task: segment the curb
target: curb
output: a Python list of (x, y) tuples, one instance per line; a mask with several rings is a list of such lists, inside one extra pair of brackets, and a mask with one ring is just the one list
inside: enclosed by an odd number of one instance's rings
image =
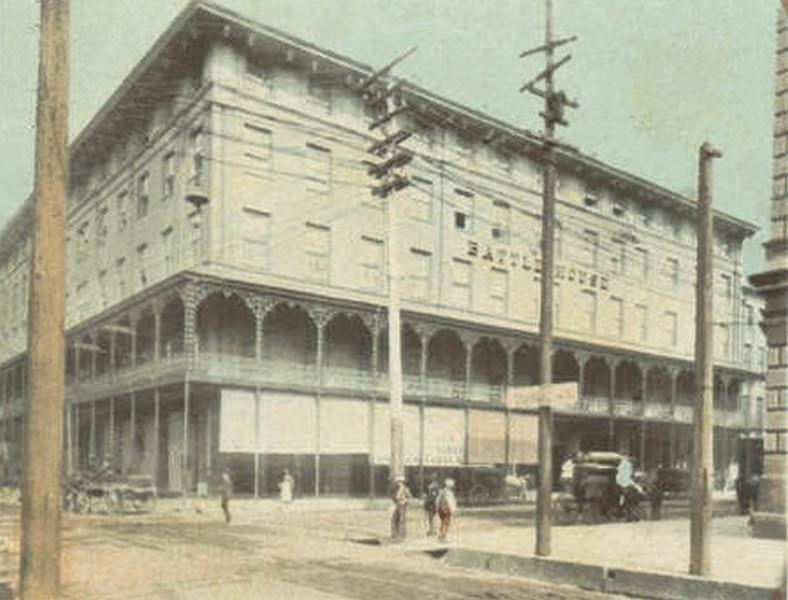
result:
[(457, 548), (449, 548), (443, 555), (443, 560), (451, 566), (488, 571), (500, 574), (528, 578), (554, 583), (558, 582), (598, 592), (627, 595), (658, 600), (710, 599), (721, 600), (773, 600), (776, 589), (694, 577), (688, 575), (662, 573), (612, 568), (557, 559), (496, 553)]

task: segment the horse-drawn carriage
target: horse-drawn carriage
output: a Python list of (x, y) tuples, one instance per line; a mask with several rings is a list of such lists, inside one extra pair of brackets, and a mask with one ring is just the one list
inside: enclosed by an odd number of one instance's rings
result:
[(614, 452), (589, 452), (580, 454), (573, 460), (572, 479), (564, 482), (565, 488), (556, 495), (554, 502), (554, 512), (561, 521), (575, 521), (598, 522), (602, 520), (614, 520), (625, 519), (629, 521), (640, 520), (646, 517), (641, 504), (646, 497), (646, 493), (636, 473), (634, 484), (623, 489), (617, 484), (616, 479), (620, 463), (627, 457)]
[(154, 510), (156, 501), (156, 489), (151, 477), (147, 475), (129, 475), (122, 478), (104, 474), (100, 476), (84, 476), (71, 479), (64, 484), (63, 495), (63, 501), (64, 509), (71, 512), (86, 514), (95, 513), (114, 514), (120, 512), (140, 512)]

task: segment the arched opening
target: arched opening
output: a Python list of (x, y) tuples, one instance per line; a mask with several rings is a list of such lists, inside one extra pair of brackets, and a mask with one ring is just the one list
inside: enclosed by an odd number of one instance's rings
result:
[[(401, 346), (402, 367), (403, 375), (417, 379), (420, 375), (421, 361), (421, 341), (420, 337), (409, 324), (403, 324), (401, 328), (401, 338), (400, 342)], [(388, 331), (385, 327), (381, 332), (379, 338), (379, 368), (382, 373), (387, 373), (389, 368), (388, 351)]]
[(428, 347), (428, 360), (427, 371), (429, 377), (463, 381), (465, 377), (465, 348), (458, 334), (450, 330), (444, 329), (439, 331), (430, 339)]
[(117, 369), (122, 369), (131, 365), (131, 341), (132, 331), (130, 319), (126, 317), (121, 319), (112, 325), (115, 337), (115, 364)]
[(616, 399), (642, 401), (642, 373), (636, 364), (630, 361), (624, 361), (617, 366), (615, 374), (615, 383)]
[(586, 363), (584, 369), (584, 379), (582, 387), (579, 393), (584, 396), (607, 399), (610, 397), (611, 385), (611, 380), (610, 369), (603, 357), (593, 356)]
[(136, 360), (137, 364), (143, 364), (153, 360), (155, 339), (155, 318), (152, 309), (147, 308), (140, 316), (136, 323)]
[(96, 372), (99, 377), (109, 372), (110, 366), (110, 352), (111, 348), (110, 339), (110, 333), (103, 329), (95, 336), (97, 351), (97, 355)]
[(733, 379), (728, 386), (727, 403), (727, 410), (733, 412), (738, 412), (741, 407), (741, 382), (737, 379)]
[(263, 357), (268, 360), (295, 363), (302, 365), (314, 365), (316, 361), (316, 328), (308, 314), (303, 308), (282, 303), (277, 305), (266, 315), (263, 325)]
[(677, 384), (677, 393), (676, 402), (681, 405), (686, 406), (693, 406), (694, 402), (695, 389), (694, 372), (684, 370), (679, 373)]
[(183, 353), (184, 311), (184, 307), (180, 296), (176, 295), (168, 299), (162, 309), (161, 316), (161, 328), (160, 332), (161, 338), (161, 352), (162, 358), (168, 358)]
[(513, 382), (515, 386), (530, 386), (539, 384), (540, 376), (540, 359), (538, 349), (532, 346), (522, 345), (516, 351), (514, 355), (513, 366), (514, 373)]
[(349, 316), (343, 313), (339, 313), (333, 317), (324, 329), (325, 341), (324, 363), (327, 368), (362, 370), (369, 370), (371, 365), (371, 336), (361, 319), (357, 316)]
[(254, 339), (255, 323), (253, 315), (243, 300), (235, 294), (226, 295), (219, 291), (208, 296), (200, 305), (197, 310), (196, 325), (200, 351), (209, 354), (245, 356), (254, 357)]
[(650, 369), (647, 373), (647, 399), (649, 403), (657, 403), (666, 405), (670, 405), (672, 383), (670, 375), (665, 367), (657, 367)]
[(553, 383), (576, 382), (579, 380), (579, 365), (573, 353), (567, 350), (558, 350), (553, 357)]
[(474, 383), (500, 386), (506, 382), (507, 358), (506, 351), (498, 340), (489, 338), (482, 338), (472, 348), (472, 383)]
[(726, 394), (727, 390), (725, 385), (721, 378), (715, 375), (713, 382), (713, 400), (714, 410), (723, 410), (726, 404)]

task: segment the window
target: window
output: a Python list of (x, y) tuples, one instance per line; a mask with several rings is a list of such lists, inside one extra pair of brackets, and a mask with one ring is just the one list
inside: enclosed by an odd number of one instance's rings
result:
[(455, 193), (450, 203), (454, 205), (455, 209), (455, 228), (464, 231), (472, 232), (472, 217), (474, 210), (474, 193), (461, 189), (455, 189)]
[(270, 254), (271, 214), (248, 207), (244, 207), (241, 216), (241, 253), (243, 263), (249, 267), (260, 270), (265, 270), (269, 268)]
[(139, 280), (141, 288), (144, 289), (148, 284), (147, 260), (148, 256), (148, 245), (144, 243), (137, 246), (137, 262), (139, 271)]
[(125, 297), (127, 293), (126, 261), (127, 260), (123, 257), (116, 259), (116, 273), (117, 285), (121, 298)]
[(173, 195), (175, 191), (175, 153), (171, 151), (164, 155), (162, 167), (163, 173), (163, 186), (162, 191), (163, 195), (163, 199), (166, 199)]
[(190, 182), (195, 186), (202, 187), (205, 183), (206, 155), (206, 149), (205, 132), (203, 126), (200, 125), (191, 130), (189, 143), (191, 159), (191, 163)]
[(718, 339), (714, 341), (717, 343), (717, 357), (728, 359), (730, 355), (731, 346), (730, 329), (727, 324), (723, 323), (719, 325)]
[(720, 292), (726, 303), (726, 305), (730, 305), (732, 301), (733, 296), (733, 292), (732, 279), (730, 275), (726, 274), (721, 274), (722, 284)]
[(307, 275), (314, 279), (325, 282), (329, 281), (330, 255), (330, 228), (319, 224), (307, 223), (306, 228), (305, 250)]
[(108, 301), (107, 288), (107, 270), (101, 270), (98, 272), (98, 276), (97, 280), (100, 298), (99, 299), (100, 304), (102, 307), (106, 305)]
[(409, 299), (424, 301), (429, 300), (430, 292), (431, 266), (431, 253), (415, 248), (411, 248), (408, 258), (408, 265), (405, 271), (407, 273), (406, 294)]
[(624, 334), (624, 304), (622, 298), (612, 297), (610, 299), (612, 327), (610, 333), (621, 339)]
[(508, 204), (500, 201), (493, 201), (492, 238), (504, 243), (508, 242), (510, 234), (510, 208)]
[(255, 174), (264, 174), (270, 171), (271, 167), (272, 151), (272, 131), (266, 128), (247, 122), (244, 126), (244, 137), (247, 144), (244, 155), (247, 160), (248, 166), (253, 169)]
[(589, 290), (582, 290), (580, 294), (580, 320), (579, 324), (581, 329), (586, 331), (595, 332), (597, 323), (597, 301), (596, 292)]
[(677, 258), (667, 258), (664, 267), (665, 268), (664, 272), (665, 286), (675, 290), (679, 288), (679, 263)]
[(412, 219), (427, 222), (431, 221), (432, 217), (434, 191), (432, 181), (414, 175), (411, 179), (411, 185), (409, 188), (407, 196), (407, 210), (409, 215)]
[(268, 88), (272, 88), (273, 80), (271, 69), (260, 61), (248, 56), (246, 62), (246, 73), (263, 85)]
[(175, 262), (173, 238), (173, 227), (168, 227), (161, 232), (162, 250), (164, 262), (165, 276), (172, 274), (175, 270)]
[(665, 345), (672, 348), (678, 347), (678, 316), (676, 312), (670, 311), (666, 311), (664, 317), (665, 322), (664, 329), (665, 337), (666, 335)]
[(624, 240), (615, 238), (612, 241), (612, 248), (611, 265), (613, 273), (624, 275), (626, 272), (626, 246)]
[(598, 233), (590, 230), (583, 230), (583, 246), (581, 260), (583, 264), (592, 268), (597, 268), (598, 264), (598, 245), (599, 247)]
[(143, 218), (148, 215), (149, 199), (149, 174), (145, 172), (139, 176), (137, 183), (137, 207), (136, 216), (138, 220)]
[(490, 309), (496, 314), (505, 314), (507, 311), (508, 295), (508, 274), (506, 270), (497, 268), (491, 269), (490, 292)]
[(124, 189), (119, 192), (117, 196), (117, 229), (119, 233), (125, 230), (128, 224), (128, 208), (127, 204), (128, 196), (128, 192)]
[(329, 193), (331, 189), (332, 163), (332, 156), (330, 150), (307, 142), (306, 149), (306, 155), (307, 163), (306, 167), (307, 187), (308, 190), (316, 193), (325, 194)]
[(361, 285), (366, 289), (377, 291), (381, 290), (382, 286), (382, 280), (384, 252), (384, 245), (382, 240), (362, 235), (360, 247), (360, 257)]
[(746, 342), (743, 347), (743, 362), (746, 367), (752, 368), (753, 354), (753, 348), (751, 343)]
[(632, 257), (632, 264), (631, 275), (634, 277), (638, 277), (644, 281), (648, 281), (649, 269), (649, 261), (648, 252), (645, 248), (635, 247)]
[(647, 341), (648, 333), (647, 306), (640, 304), (636, 304), (634, 308), (634, 329), (637, 340), (643, 342)]
[(462, 259), (455, 258), (452, 262), (452, 304), (458, 307), (468, 309), (471, 307), (472, 275), (472, 263)]
[(592, 184), (587, 184), (583, 202), (587, 208), (594, 208), (598, 205), (600, 197), (600, 193), (598, 188)]
[(106, 204), (102, 204), (97, 207), (96, 228), (96, 244), (98, 248), (103, 248), (106, 244), (108, 234), (107, 215), (108, 210)]
[(77, 237), (76, 260), (79, 263), (87, 260), (90, 254), (89, 250), (90, 246), (90, 223), (86, 221), (77, 229)]
[(625, 203), (620, 201), (615, 201), (612, 206), (612, 212), (615, 217), (622, 218), (626, 216), (627, 212), (627, 207)]

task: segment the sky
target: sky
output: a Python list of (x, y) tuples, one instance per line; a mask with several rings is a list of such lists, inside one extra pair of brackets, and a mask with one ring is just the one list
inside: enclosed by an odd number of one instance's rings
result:
[[(777, 0), (553, 0), (556, 36), (578, 35), (579, 41), (571, 45), (572, 60), (557, 74), (557, 84), (581, 105), (569, 113), (570, 126), (559, 131), (560, 138), (593, 157), (686, 195), (695, 195), (698, 147), (707, 139), (723, 150), (724, 157), (715, 163), (714, 207), (760, 226), (762, 230), (744, 246), (745, 273), (757, 272), (763, 263), (761, 243), (767, 239), (771, 185), (772, 121)], [(372, 66), (380, 66), (415, 44), (419, 50), (398, 67), (396, 74), (438, 94), (533, 132), (541, 128), (540, 101), (517, 92), (520, 85), (540, 70), (540, 58), (518, 59), (520, 51), (543, 42), (544, 0), (215, 0), (218, 4)], [(71, 3), (69, 137), (74, 138), (187, 2), (183, 0), (137, 0), (122, 2), (75, 0)], [(0, 190), (0, 228), (32, 191), (37, 73), (39, 1), (35, 0), (0, 0)]]

